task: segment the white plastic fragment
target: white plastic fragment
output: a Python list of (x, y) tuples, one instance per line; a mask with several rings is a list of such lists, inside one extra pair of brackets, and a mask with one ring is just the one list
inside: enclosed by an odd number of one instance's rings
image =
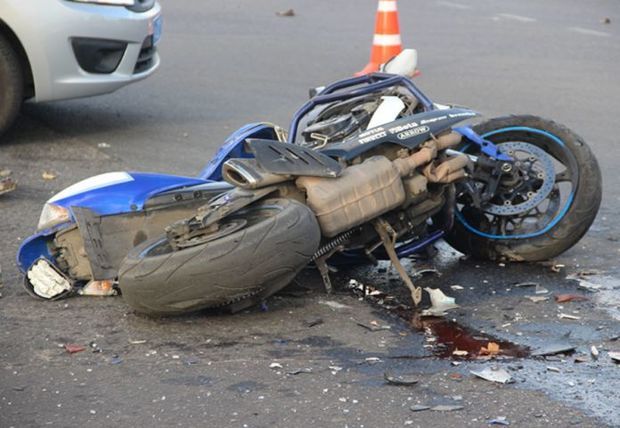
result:
[(352, 307), (333, 301), (331, 301), (319, 300), (319, 304), (325, 305), (329, 307), (334, 310), (350, 309)]
[(557, 316), (561, 319), (578, 320), (582, 319), (581, 318), (581, 317), (573, 315), (562, 313), (561, 313)]
[(599, 352), (596, 346), (592, 345), (591, 349), (591, 353), (594, 359), (597, 359), (599, 355)]
[(474, 375), (487, 381), (505, 384), (511, 382), (512, 378), (510, 374), (505, 370), (500, 368), (487, 367), (482, 370), (471, 370), (470, 372)]
[(429, 294), (431, 301), (431, 307), (421, 312), (423, 316), (441, 316), (446, 315), (446, 311), (451, 309), (458, 308), (458, 306), (455, 302), (455, 298), (447, 296), (439, 289), (433, 289), (426, 287), (423, 289)]
[(269, 368), (274, 369), (276, 369), (283, 368), (283, 367), (280, 363), (274, 362), (269, 365)]

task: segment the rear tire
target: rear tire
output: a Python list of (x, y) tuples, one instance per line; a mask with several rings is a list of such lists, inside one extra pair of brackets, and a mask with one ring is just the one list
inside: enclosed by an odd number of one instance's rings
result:
[[(460, 207), (457, 200), (457, 214), (454, 227), (444, 239), (456, 249), (475, 258), (488, 260), (539, 261), (550, 259), (562, 253), (577, 243), (587, 231), (595, 218), (601, 202), (602, 192), (602, 181), (599, 166), (592, 152), (582, 138), (567, 128), (555, 122), (537, 117), (524, 115), (495, 118), (477, 125), (473, 129), (480, 135), (496, 144), (510, 142), (523, 141), (542, 149), (548, 154), (555, 155), (562, 151), (577, 174), (573, 184), (572, 197), (563, 208), (558, 207), (556, 217), (537, 233), (516, 237), (496, 235), (484, 228), (485, 214), (473, 207)], [(476, 225), (476, 218), (481, 219), (480, 224)], [(476, 151), (464, 150), (475, 155)]]
[(256, 304), (286, 286), (309, 261), (318, 248), (321, 233), (315, 216), (307, 206), (292, 200), (284, 199), (268, 199), (252, 205), (233, 215), (229, 219), (240, 219), (247, 222), (245, 226), (219, 238), (175, 251), (170, 246), (165, 235), (145, 242), (132, 250), (120, 265), (119, 284), (124, 300), (138, 312), (154, 315), (166, 315), (183, 313), (208, 308), (221, 308), (234, 312)]
[(24, 94), (24, 85), (23, 72), (19, 57), (7, 39), (0, 33), (0, 137), (11, 127), (22, 105)]

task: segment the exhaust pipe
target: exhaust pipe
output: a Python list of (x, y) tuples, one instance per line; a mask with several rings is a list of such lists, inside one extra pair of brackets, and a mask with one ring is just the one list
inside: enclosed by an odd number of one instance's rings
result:
[(235, 186), (245, 189), (256, 189), (290, 180), (292, 177), (288, 175), (282, 175), (266, 172), (260, 168), (255, 159), (229, 159), (223, 164), (222, 171), (223, 180)]

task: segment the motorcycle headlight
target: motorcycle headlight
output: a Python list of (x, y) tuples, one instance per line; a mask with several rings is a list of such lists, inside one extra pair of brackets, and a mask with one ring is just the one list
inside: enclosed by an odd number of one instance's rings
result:
[(135, 0), (67, 0), (70, 1), (82, 3), (87, 3), (103, 5), (129, 6), (134, 6), (135, 4)]
[(39, 230), (49, 228), (61, 223), (66, 222), (70, 220), (70, 215), (69, 210), (63, 207), (56, 205), (52, 203), (46, 203), (43, 208), (39, 221), (37, 228)]

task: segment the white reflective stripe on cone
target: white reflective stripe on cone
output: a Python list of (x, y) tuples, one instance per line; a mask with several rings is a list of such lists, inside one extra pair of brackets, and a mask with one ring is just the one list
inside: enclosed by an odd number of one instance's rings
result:
[(373, 40), (373, 45), (384, 46), (394, 46), (401, 45), (401, 36), (397, 34), (393, 35), (375, 34)]
[(397, 5), (396, 0), (380, 0), (378, 4), (378, 11), (381, 12), (392, 12), (397, 11)]

